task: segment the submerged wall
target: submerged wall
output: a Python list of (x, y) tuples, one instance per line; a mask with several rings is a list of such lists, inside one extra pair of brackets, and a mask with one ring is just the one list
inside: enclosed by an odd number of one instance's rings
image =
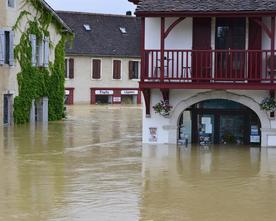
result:
[[(254, 91), (236, 90), (234, 91), (228, 90), (171, 90), (170, 95), (170, 103), (173, 107), (170, 117), (166, 118), (155, 113), (154, 112), (153, 108), (151, 108), (151, 118), (146, 118), (144, 107), (143, 120), (143, 143), (158, 143), (162, 144), (166, 143), (173, 144), (177, 144), (178, 134), (178, 124), (181, 113), (192, 105), (205, 100), (216, 99), (222, 99), (231, 100), (242, 104), (254, 111), (260, 119), (261, 125), (262, 146), (276, 146), (276, 119), (270, 119), (269, 114), (265, 111), (261, 110), (260, 105), (259, 105), (264, 98), (268, 96), (268, 91)], [(151, 105), (152, 106), (159, 102), (162, 98), (160, 90), (152, 90)], [(156, 139), (153, 139), (153, 132), (149, 128), (156, 128)]]

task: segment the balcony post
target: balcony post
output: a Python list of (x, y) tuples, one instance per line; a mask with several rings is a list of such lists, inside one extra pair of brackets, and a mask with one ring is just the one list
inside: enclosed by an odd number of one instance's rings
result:
[(163, 16), (161, 19), (161, 45), (160, 49), (161, 53), (160, 64), (160, 79), (162, 83), (164, 80), (164, 69), (165, 71), (164, 67), (165, 55), (164, 57), (165, 49), (165, 19)]
[(274, 70), (275, 64), (274, 64), (275, 48), (275, 16), (274, 16), (272, 17), (271, 18), (271, 35), (272, 33), (271, 40), (271, 62), (270, 60), (271, 64), (270, 63), (271, 67), (271, 72), (270, 76), (272, 82), (273, 81), (275, 77), (274, 74)]
[(146, 65), (145, 58), (145, 17), (142, 17), (141, 22), (142, 22), (141, 35), (141, 47), (140, 45), (141, 49), (141, 82), (144, 82), (146, 72), (145, 74), (145, 69), (146, 71), (145, 63)]

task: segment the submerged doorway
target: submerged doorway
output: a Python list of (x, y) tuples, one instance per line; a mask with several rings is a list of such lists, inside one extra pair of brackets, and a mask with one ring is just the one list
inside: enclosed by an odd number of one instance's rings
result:
[(3, 111), (3, 123), (6, 125), (10, 125), (12, 122), (12, 101), (13, 95), (9, 94), (4, 94)]
[(185, 110), (180, 117), (179, 126), (179, 141), (204, 145), (215, 144), (255, 144), (259, 145), (261, 142), (261, 130), (260, 132), (261, 124), (259, 118), (252, 110), (243, 105), (233, 101), (221, 99), (216, 99), (212, 100), (207, 100), (196, 104)]

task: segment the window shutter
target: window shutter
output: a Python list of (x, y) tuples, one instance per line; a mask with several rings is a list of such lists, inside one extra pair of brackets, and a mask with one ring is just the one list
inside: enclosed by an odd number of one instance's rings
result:
[(134, 62), (133, 61), (129, 61), (129, 79), (134, 79)]
[(45, 37), (44, 40), (44, 67), (48, 67), (49, 63), (49, 37)]
[(36, 36), (31, 34), (30, 36), (30, 40), (32, 49), (32, 66), (36, 66)]
[(75, 59), (71, 58), (69, 60), (69, 79), (74, 79), (74, 60)]
[(0, 30), (0, 65), (3, 65), (4, 64), (5, 56), (5, 47), (4, 49), (5, 43), (5, 34), (3, 30)]
[(68, 74), (67, 76), (68, 70), (68, 59), (65, 59), (64, 62), (64, 77), (67, 78), (68, 78)]
[(114, 60), (113, 63), (113, 79), (121, 79), (121, 61), (119, 60)]
[(14, 32), (12, 31), (10, 31), (9, 36), (10, 34), (9, 38), (10, 42), (9, 47), (10, 45), (9, 53), (10, 51), (9, 58), (9, 65), (12, 66), (14, 65)]
[(43, 51), (44, 45), (44, 39), (43, 39), (39, 42), (38, 49), (38, 66), (41, 67), (44, 65)]
[(99, 60), (95, 59), (94, 61), (93, 59), (93, 71), (92, 75), (93, 79), (100, 79), (101, 77), (101, 60)]

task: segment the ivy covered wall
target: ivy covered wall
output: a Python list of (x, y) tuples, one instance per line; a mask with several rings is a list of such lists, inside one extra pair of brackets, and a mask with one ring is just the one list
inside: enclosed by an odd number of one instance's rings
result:
[[(21, 67), (21, 72), (17, 74), (18, 88), (19, 92), (17, 97), (15, 97), (14, 104), (14, 122), (17, 124), (21, 124), (29, 122), (29, 115), (33, 100), (37, 100), (43, 97), (49, 97), (49, 120), (61, 120), (64, 116), (64, 55), (65, 45), (68, 35), (67, 33), (63, 32), (61, 24), (57, 22), (50, 12), (44, 7), (40, 1), (34, 0), (25, 0), (25, 4), (31, 4), (36, 10), (38, 12), (33, 15), (29, 12), (25, 10), (21, 12), (13, 28), (14, 32), (21, 32), (21, 36), (19, 44), (14, 49), (15, 58)], [(38, 67), (32, 65), (32, 45), (30, 39), (30, 35), (35, 35), (38, 41), (42, 41), (43, 37), (48, 37), (50, 42), (50, 50), (55, 50), (55, 56), (54, 61), (50, 61), (48, 67)], [(51, 39), (49, 28), (51, 24), (54, 24), (57, 33), (61, 35), (61, 37), (58, 44), (54, 45)], [(23, 27), (22, 31), (21, 22), (23, 19), (27, 19), (27, 25)]]

